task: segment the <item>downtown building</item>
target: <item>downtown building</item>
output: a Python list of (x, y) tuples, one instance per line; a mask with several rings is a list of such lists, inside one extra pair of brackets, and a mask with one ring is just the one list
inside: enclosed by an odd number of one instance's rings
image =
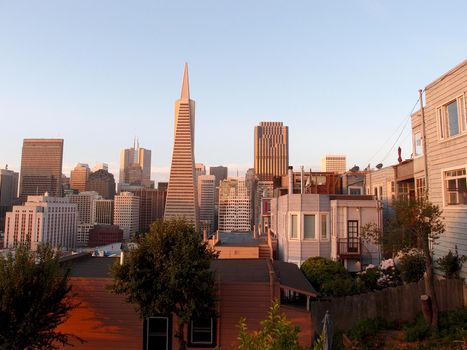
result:
[(8, 169), (7, 165), (5, 169), (0, 169), (0, 230), (4, 229), (3, 228), (3, 220), (7, 211), (10, 211), (17, 198), (19, 175), (18, 173)]
[(59, 248), (65, 251), (69, 251), (74, 249), (77, 232), (77, 227), (79, 218), (78, 215), (77, 205), (70, 202), (68, 198), (56, 197), (49, 197), (47, 194), (43, 196), (28, 196), (27, 201), (23, 205), (13, 206), (12, 212), (6, 214), (5, 226), (4, 245), (5, 248), (14, 248), (21, 244), (26, 244), (31, 250), (37, 250), (38, 244), (49, 244), (54, 248)]
[(220, 182), (219, 198), (218, 230), (222, 232), (251, 232), (251, 219), (252, 215), (251, 204), (251, 195), (244, 178), (229, 178)]
[(62, 172), (63, 150), (64, 139), (24, 139), (23, 144), (22, 151), (19, 195), (22, 202), (26, 201), (27, 197), (31, 195), (43, 195), (47, 192), (51, 197), (62, 196)]
[(126, 191), (132, 193), (136, 196), (140, 198), (139, 217), (139, 232), (148, 232), (150, 229), (150, 227), (155, 221), (164, 217), (164, 212), (167, 194), (167, 191), (163, 188), (154, 189), (154, 188), (131, 188)]
[(130, 192), (122, 192), (114, 197), (114, 224), (120, 227), (123, 231), (123, 239), (127, 240), (133, 235), (138, 232), (139, 228), (140, 202), (140, 197), (137, 196)]
[(188, 73), (188, 66), (185, 64), (181, 95), (180, 99), (176, 101), (175, 106), (174, 141), (172, 158), (165, 210), (164, 214), (164, 218), (183, 218), (194, 225), (195, 231), (199, 230), (198, 204), (197, 195), (194, 149), (194, 138), (195, 102), (190, 99)]
[(132, 148), (122, 150), (120, 156), (120, 162), (119, 183), (118, 185), (119, 191), (126, 190), (125, 186), (133, 186), (154, 187), (154, 184), (150, 181), (151, 169), (151, 151), (140, 147), (138, 140), (135, 140), (134, 147)]
[(113, 202), (112, 200), (104, 200), (97, 192), (91, 191), (83, 192), (77, 194), (73, 194), (68, 197), (70, 202), (77, 205), (79, 216), (78, 228), (77, 232), (76, 243), (78, 247), (86, 247), (88, 242), (89, 234), (90, 230), (97, 224), (106, 224), (111, 225), (112, 218)]
[(325, 155), (321, 160), (321, 172), (333, 172), (339, 174), (344, 174), (346, 171), (347, 167), (346, 160), (346, 156), (344, 155)]
[(89, 176), (91, 172), (90, 168), (89, 168), (88, 164), (78, 163), (75, 167), (71, 172), (69, 181), (70, 189), (75, 190), (79, 192), (83, 192), (87, 191), (87, 185)]
[(88, 191), (95, 191), (105, 199), (113, 200), (116, 192), (115, 191), (116, 183), (113, 174), (109, 173), (107, 169), (101, 169), (93, 172), (89, 175), (88, 180), (87, 187)]
[(255, 126), (254, 133), (254, 170), (256, 175), (260, 181), (272, 181), (282, 176), (287, 174), (289, 159), (288, 127), (284, 126), (282, 122), (260, 122), (259, 126)]
[(215, 175), (199, 175), (198, 178), (198, 185), (199, 217), (201, 229), (209, 234), (214, 231), (215, 219), (215, 195), (216, 191), (215, 182)]

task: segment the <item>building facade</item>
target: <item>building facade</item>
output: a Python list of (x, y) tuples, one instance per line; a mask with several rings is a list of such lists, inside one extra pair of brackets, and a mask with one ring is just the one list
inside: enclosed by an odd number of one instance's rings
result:
[(4, 228), (4, 218), (7, 211), (10, 211), (17, 198), (19, 178), (19, 174), (18, 173), (8, 169), (7, 165), (5, 169), (0, 169), (0, 229)]
[(153, 223), (158, 219), (164, 218), (165, 200), (166, 202), (167, 191), (151, 188), (140, 188), (136, 189), (131, 189), (127, 191), (132, 193), (140, 198), (139, 219), (139, 232), (148, 232), (152, 223)]
[(346, 156), (344, 155), (325, 155), (321, 160), (321, 171), (324, 172), (332, 172), (336, 173), (341, 174), (345, 173), (347, 168), (346, 160)]
[(184, 74), (180, 99), (176, 101), (175, 106), (174, 142), (167, 197), (164, 218), (183, 218), (195, 226), (195, 231), (199, 230), (198, 204), (197, 195), (195, 165), (194, 148), (194, 142), (195, 102), (190, 99), (188, 73), (188, 66), (185, 65)]
[(115, 196), (114, 203), (114, 224), (120, 227), (123, 231), (123, 237), (126, 241), (134, 234), (138, 232), (139, 228), (139, 221), (140, 199), (139, 197), (130, 192), (123, 192)]
[(100, 198), (94, 201), (94, 223), (96, 224), (109, 225), (113, 225), (113, 220), (114, 204), (113, 200), (109, 200)]
[(24, 139), (22, 150), (20, 182), (20, 189), (19, 193), (21, 201), (25, 201), (29, 195), (42, 195), (46, 193), (52, 196), (62, 196), (62, 185), (61, 183), (62, 175), (63, 149), (64, 139)]
[(150, 179), (151, 173), (151, 151), (140, 147), (138, 140), (135, 140), (134, 147), (132, 148), (122, 150), (120, 156), (119, 188), (123, 185), (135, 185), (149, 187), (153, 186)]
[(294, 263), (300, 266), (304, 261), (310, 257), (318, 256), (330, 259), (342, 261), (345, 267), (351, 271), (359, 271), (365, 266), (371, 264), (378, 265), (382, 256), (379, 247), (376, 245), (361, 239), (361, 227), (366, 224), (375, 224), (382, 228), (381, 210), (378, 201), (371, 196), (303, 194), (292, 194), (281, 196), (277, 198), (273, 198), (271, 202), (271, 218), (272, 232), (276, 235), (278, 242), (278, 252), (279, 260)]
[(44, 196), (28, 196), (26, 204), (13, 206), (12, 212), (6, 214), (5, 226), (4, 245), (5, 248), (14, 248), (21, 244), (26, 244), (31, 250), (36, 250), (39, 244), (48, 243), (53, 247), (68, 251), (74, 249), (77, 231), (78, 219), (78, 214), (77, 205), (70, 202), (68, 198), (56, 197)]
[(100, 195), (105, 199), (113, 200), (115, 195), (115, 188), (116, 186), (114, 176), (106, 170), (101, 169), (97, 171), (90, 174), (88, 180), (88, 190), (97, 192)]
[(284, 126), (282, 122), (260, 122), (259, 126), (255, 126), (254, 133), (254, 169), (257, 176), (260, 181), (272, 181), (275, 177), (279, 177), (286, 174), (288, 169), (289, 157), (288, 127)]
[(199, 175), (198, 178), (198, 193), (199, 215), (200, 225), (202, 230), (206, 229), (206, 231), (208, 234), (214, 231), (215, 219), (215, 175)]
[(89, 168), (88, 164), (78, 163), (75, 167), (71, 172), (70, 177), (70, 188), (74, 190), (76, 190), (80, 192), (84, 192), (87, 191), (87, 184), (89, 176), (91, 172), (90, 168)]
[(218, 228), (219, 231), (230, 232), (247, 232), (251, 231), (251, 196), (244, 179), (240, 178), (229, 178), (220, 182), (219, 197), (219, 205)]
[[(435, 259), (447, 254), (450, 249), (453, 253), (457, 247), (459, 255), (467, 255), (467, 243), (465, 239), (467, 224), (467, 109), (466, 103), (467, 79), (467, 59), (425, 87), (425, 96), (424, 117), (426, 134), (424, 138), (423, 121), (421, 111), (414, 113), (412, 117), (413, 151), (413, 178), (415, 195), (420, 195), (426, 191), (431, 202), (442, 209), (446, 231), (442, 234), (434, 248)], [(467, 266), (465, 263), (461, 272), (461, 277), (467, 278)], [(427, 176), (424, 171), (426, 160)], [(426, 154), (424, 154), (424, 140), (426, 149)]]

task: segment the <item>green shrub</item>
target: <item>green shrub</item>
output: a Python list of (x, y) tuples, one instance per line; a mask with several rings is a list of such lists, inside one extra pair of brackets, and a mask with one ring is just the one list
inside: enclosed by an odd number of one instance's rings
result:
[(305, 276), (316, 290), (324, 295), (333, 296), (339, 296), (350, 295), (359, 293), (363, 290), (362, 285), (359, 281), (356, 281), (340, 262), (330, 260), (320, 257), (310, 257), (302, 264), (301, 269)]
[(415, 323), (409, 324), (405, 327), (405, 341), (411, 342), (420, 341), (425, 339), (430, 335), (431, 331), (430, 326), (425, 322), (424, 318), (420, 315), (416, 319)]
[(410, 252), (403, 255), (400, 259), (400, 265), (399, 267), (402, 280), (406, 283), (417, 282), (423, 277), (425, 270), (425, 260), (424, 256), (420, 253), (416, 252)]
[(437, 259), (436, 261), (440, 269), (443, 273), (444, 277), (449, 278), (459, 278), (459, 273), (462, 268), (463, 263), (466, 261), (467, 257), (464, 255), (458, 256), (457, 245), (455, 249), (455, 254), (450, 250), (447, 255), (444, 256)]

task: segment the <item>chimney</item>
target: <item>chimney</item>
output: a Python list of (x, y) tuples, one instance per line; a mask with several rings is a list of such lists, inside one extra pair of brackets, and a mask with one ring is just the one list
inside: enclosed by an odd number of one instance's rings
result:
[(293, 187), (294, 183), (293, 178), (293, 168), (294, 167), (290, 166), (288, 168), (288, 194), (293, 194)]

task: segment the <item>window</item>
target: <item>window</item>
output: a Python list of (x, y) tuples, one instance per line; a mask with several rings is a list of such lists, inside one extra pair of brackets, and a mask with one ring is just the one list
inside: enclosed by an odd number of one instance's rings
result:
[(425, 195), (425, 178), (423, 177), (419, 178), (418, 178), (415, 180), (416, 184), (416, 194), (419, 199), (424, 197)]
[(422, 141), (422, 137), (420, 132), (419, 132), (414, 135), (414, 156), (419, 156), (423, 154)]
[(145, 349), (148, 350), (167, 350), (171, 349), (170, 339), (171, 341), (170, 332), (170, 319), (167, 317), (150, 317), (146, 319), (146, 328), (145, 326), (146, 334), (146, 343)]
[(383, 187), (381, 186), (379, 186), (379, 199), (382, 200), (383, 198)]
[(347, 236), (348, 240), (347, 247), (349, 253), (351, 252), (355, 253), (358, 252), (359, 235), (358, 230), (358, 220), (348, 220), (347, 223)]
[(315, 231), (315, 215), (304, 215), (304, 239), (314, 239), (316, 238)]
[(362, 190), (361, 187), (349, 187), (348, 190), (349, 194), (352, 195), (360, 195), (362, 194)]
[(437, 111), (438, 117), (439, 131), (439, 135), (440, 139), (443, 139), (455, 136), (459, 134), (467, 131), (466, 124), (466, 120), (464, 100), (463, 96), (461, 96), (440, 107)]
[(323, 215), (322, 213), (321, 218), (321, 239), (328, 239), (327, 219), (327, 215)]
[(189, 345), (192, 347), (196, 346), (209, 347), (214, 347), (216, 338), (215, 333), (215, 321), (212, 317), (208, 319), (192, 320), (190, 323)]
[(467, 205), (467, 182), (466, 170), (464, 167), (463, 169), (459, 169), (447, 171), (444, 172), (445, 184), (445, 197), (446, 205)]
[(291, 215), (291, 225), (290, 238), (292, 238), (296, 239), (298, 236), (298, 216), (296, 215)]

